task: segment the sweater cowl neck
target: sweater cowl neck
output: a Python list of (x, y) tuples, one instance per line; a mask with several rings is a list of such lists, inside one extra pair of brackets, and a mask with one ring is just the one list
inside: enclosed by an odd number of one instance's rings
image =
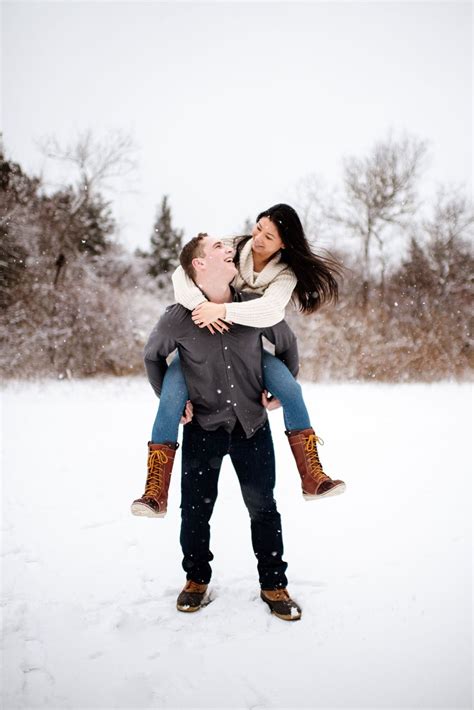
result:
[(245, 284), (252, 289), (256, 290), (265, 289), (280, 273), (288, 268), (288, 265), (281, 261), (281, 251), (277, 252), (265, 266), (261, 272), (254, 272), (254, 265), (252, 251), (252, 240), (250, 237), (240, 251), (238, 267), (238, 288)]

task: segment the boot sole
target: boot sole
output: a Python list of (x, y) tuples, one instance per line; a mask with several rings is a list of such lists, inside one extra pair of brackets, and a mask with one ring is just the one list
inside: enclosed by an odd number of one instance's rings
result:
[(333, 488), (326, 492), (318, 495), (314, 495), (303, 493), (303, 497), (307, 502), (323, 498), (328, 497), (339, 495), (344, 493), (346, 489), (346, 484), (341, 484)]
[(280, 619), (287, 621), (295, 621), (300, 620), (302, 615), (301, 614), (292, 616), (290, 615), (283, 615), (278, 613), (270, 609), (272, 614)]
[(177, 604), (176, 606), (177, 610), (186, 613), (192, 613), (197, 611), (201, 609), (202, 605), (200, 604), (199, 606), (193, 607), (185, 605), (181, 606)]
[(136, 516), (156, 518), (154, 517), (162, 518), (166, 516), (166, 512), (157, 512), (152, 509), (144, 504), (133, 503), (131, 506), (131, 513)]
[(211, 597), (208, 593), (198, 606), (178, 605), (177, 603), (176, 606), (177, 610), (186, 613), (193, 613), (200, 610), (208, 605), (212, 602), (214, 597)]

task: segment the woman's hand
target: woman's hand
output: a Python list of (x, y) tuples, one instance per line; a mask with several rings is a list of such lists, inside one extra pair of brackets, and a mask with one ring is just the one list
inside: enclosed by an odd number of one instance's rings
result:
[(266, 389), (262, 394), (261, 401), (263, 406), (270, 411), (281, 407), (281, 401), (272, 396), (270, 399), (268, 396), (269, 393)]
[(188, 423), (192, 420), (193, 416), (193, 406), (190, 400), (189, 399), (186, 403), (184, 410), (182, 417), (181, 415), (180, 424), (184, 425)]
[(218, 304), (211, 302), (204, 302), (197, 306), (192, 312), (192, 319), (195, 325), (201, 328), (207, 327), (213, 335), (214, 333), (214, 328), (221, 333), (227, 332), (230, 325), (222, 320), (225, 316), (226, 313), (225, 304)]

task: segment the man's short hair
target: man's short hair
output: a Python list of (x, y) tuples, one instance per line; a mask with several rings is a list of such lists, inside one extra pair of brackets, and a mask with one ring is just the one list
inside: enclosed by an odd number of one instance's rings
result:
[(195, 270), (192, 264), (193, 258), (205, 257), (202, 240), (209, 235), (206, 233), (200, 233), (188, 242), (183, 248), (180, 255), (180, 262), (183, 269), (190, 278), (194, 280), (196, 276)]

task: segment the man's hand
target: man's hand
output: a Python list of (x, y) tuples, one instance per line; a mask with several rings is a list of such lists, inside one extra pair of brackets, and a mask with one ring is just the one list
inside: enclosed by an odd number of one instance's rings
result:
[(207, 327), (213, 335), (215, 333), (214, 328), (221, 333), (227, 332), (229, 328), (229, 324), (222, 320), (225, 316), (226, 311), (225, 304), (218, 304), (206, 301), (197, 306), (192, 312), (192, 319), (195, 325), (201, 328)]
[(190, 400), (189, 399), (186, 403), (184, 411), (182, 417), (181, 415), (180, 423), (184, 425), (192, 421), (193, 415), (193, 406)]
[(269, 398), (268, 395), (268, 391), (265, 390), (262, 394), (261, 401), (263, 406), (270, 411), (281, 407), (281, 401), (273, 397)]

